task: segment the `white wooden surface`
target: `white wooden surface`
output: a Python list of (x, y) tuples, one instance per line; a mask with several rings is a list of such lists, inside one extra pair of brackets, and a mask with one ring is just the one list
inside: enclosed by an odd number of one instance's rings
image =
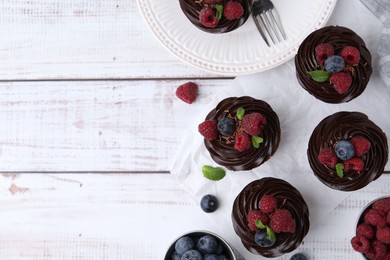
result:
[[(36, 0), (0, 0), (0, 259), (161, 259), (172, 240), (183, 232), (196, 229), (207, 229), (218, 232), (220, 227), (213, 226), (208, 220), (210, 216), (201, 212), (197, 202), (181, 189), (168, 173), (177, 148), (192, 115), (196, 115), (213, 92), (221, 90), (232, 80), (203, 72), (183, 63), (163, 48), (149, 31), (138, 11), (135, 1), (113, 0)], [(321, 238), (315, 236), (315, 234), (300, 247), (315, 259), (355, 259), (359, 256), (353, 252), (348, 244), (350, 235)], [(385, 190), (381, 183), (376, 183), (342, 203), (328, 218), (335, 219), (350, 211), (357, 212), (378, 189)], [(178, 84), (194, 79), (200, 86), (200, 101), (190, 106), (173, 97)], [(325, 222), (323, 226), (338, 230), (336, 225)]]

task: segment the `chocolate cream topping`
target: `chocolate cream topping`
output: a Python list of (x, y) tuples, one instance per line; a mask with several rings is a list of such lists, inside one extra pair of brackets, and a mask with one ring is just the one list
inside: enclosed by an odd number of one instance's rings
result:
[[(301, 86), (312, 95), (318, 99), (328, 103), (338, 103), (347, 102), (357, 97), (364, 91), (372, 73), (371, 60), (371, 55), (364, 42), (355, 32), (347, 28), (339, 26), (328, 26), (313, 32), (302, 42), (295, 57), (295, 62), (297, 78)], [(335, 54), (337, 54), (346, 46), (354, 46), (360, 51), (360, 60), (357, 66), (352, 67), (353, 71), (351, 72), (352, 78), (352, 84), (348, 91), (343, 94), (339, 94), (335, 91), (334, 87), (330, 85), (328, 81), (323, 83), (315, 82), (307, 72), (322, 69), (321, 65), (317, 62), (315, 52), (315, 47), (322, 43), (331, 43), (335, 49)]]
[(251, 97), (245, 96), (243, 97), (231, 97), (223, 100), (206, 116), (206, 120), (213, 119), (217, 121), (229, 115), (236, 115), (237, 109), (241, 107), (245, 109), (245, 114), (249, 114), (255, 112), (261, 113), (266, 119), (267, 123), (263, 127), (259, 135), (264, 139), (259, 148), (252, 147), (242, 152), (234, 149), (234, 142), (227, 142), (226, 140), (219, 138), (216, 140), (210, 141), (206, 139), (204, 141), (206, 147), (214, 161), (218, 164), (224, 166), (229, 169), (235, 171), (249, 170), (259, 166), (269, 159), (277, 150), (280, 140), (280, 123), (277, 115), (265, 101), (255, 99)]
[(189, 20), (193, 24), (198, 28), (204, 31), (211, 33), (225, 33), (233, 30), (243, 25), (248, 18), (251, 12), (250, 0), (237, 0), (243, 7), (244, 11), (243, 15), (239, 19), (229, 20), (223, 17), (219, 21), (218, 26), (214, 28), (208, 28), (202, 25), (199, 21), (199, 14), (204, 5), (201, 1), (189, 0), (179, 0), (181, 8), (184, 13)]
[[(244, 246), (251, 252), (255, 254), (259, 254), (265, 257), (277, 257), (292, 251), (298, 247), (308, 232), (310, 227), (308, 207), (299, 191), (287, 182), (281, 179), (267, 177), (249, 183), (238, 195), (233, 203), (232, 216), (233, 227), (236, 233), (240, 238)], [(278, 208), (286, 209), (290, 212), (296, 223), (296, 229), (295, 233), (276, 233), (276, 241), (274, 245), (270, 247), (261, 247), (255, 243), (254, 237), (256, 233), (248, 228), (247, 215), (250, 210), (259, 209), (258, 204), (263, 195), (273, 195), (276, 199), (278, 203)]]
[[(331, 188), (344, 191), (352, 191), (360, 189), (364, 187), (381, 175), (388, 160), (388, 147), (387, 138), (384, 132), (368, 118), (365, 114), (358, 112), (338, 112), (323, 119), (315, 128), (310, 138), (307, 151), (309, 163), (316, 177), (323, 183)], [(369, 151), (362, 159), (364, 160), (364, 170), (359, 173), (355, 171), (344, 172), (344, 177), (337, 176), (335, 169), (324, 165), (319, 162), (318, 157), (319, 152), (324, 148), (331, 147), (333, 148), (339, 140), (348, 140), (356, 136), (360, 136), (369, 140), (371, 144)]]

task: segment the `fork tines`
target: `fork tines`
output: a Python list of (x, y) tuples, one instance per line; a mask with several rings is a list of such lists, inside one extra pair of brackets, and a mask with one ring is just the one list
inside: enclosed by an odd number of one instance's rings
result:
[(265, 42), (269, 47), (271, 42), (275, 44), (282, 41), (283, 39), (286, 40), (286, 35), (284, 30), (279, 16), (271, 1), (267, 0), (255, 0), (252, 7), (252, 14), (256, 25)]

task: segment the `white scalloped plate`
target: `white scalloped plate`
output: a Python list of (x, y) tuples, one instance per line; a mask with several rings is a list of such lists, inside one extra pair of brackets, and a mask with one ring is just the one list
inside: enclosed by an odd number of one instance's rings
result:
[(287, 40), (271, 47), (267, 46), (261, 37), (251, 17), (239, 28), (231, 32), (220, 34), (213, 34), (205, 32), (197, 28), (186, 18), (179, 5), (179, 0), (137, 0), (139, 8), (149, 27), (161, 43), (180, 59), (200, 69), (216, 74), (233, 76), (264, 71), (277, 66), (291, 59), (296, 53), (300, 44), (309, 33), (324, 26), (333, 10), (337, 0), (296, 0), (292, 1), (280, 0), (274, 0), (273, 2), (278, 11), (287, 35)]

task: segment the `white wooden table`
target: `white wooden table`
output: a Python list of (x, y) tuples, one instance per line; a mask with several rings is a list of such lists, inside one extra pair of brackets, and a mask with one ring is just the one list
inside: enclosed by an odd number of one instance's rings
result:
[[(189, 80), (196, 80), (202, 87), (201, 97), (225, 87), (233, 78), (218, 76), (198, 70), (180, 61), (161, 46), (148, 29), (138, 10), (136, 1), (114, 0), (40, 0), (34, 1), (0, 0), (0, 259), (161, 259), (172, 240), (182, 232), (198, 229), (215, 229), (198, 205), (185, 191), (181, 190), (168, 171), (190, 118), (177, 109), (179, 102), (174, 93), (177, 86)], [(349, 246), (350, 233), (340, 237), (327, 239), (324, 246), (321, 239), (305, 241), (301, 248), (315, 259), (334, 259), (348, 252), (354, 260), (357, 256)], [(352, 197), (343, 202), (330, 216), (335, 218), (349, 210), (358, 210), (365, 201), (356, 204), (357, 199)]]

